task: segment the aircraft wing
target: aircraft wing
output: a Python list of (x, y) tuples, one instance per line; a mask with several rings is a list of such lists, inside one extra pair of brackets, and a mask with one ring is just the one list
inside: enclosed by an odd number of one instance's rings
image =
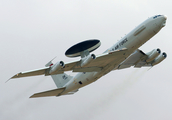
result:
[(131, 67), (132, 66), (136, 67), (137, 68), (143, 67), (143, 66), (147, 67), (151, 67), (152, 65), (146, 62), (146, 60), (148, 57), (145, 53), (138, 49), (139, 50), (137, 50), (132, 54), (124, 61), (118, 66), (118, 69), (122, 69)]
[(65, 64), (65, 68), (62, 69), (58, 72), (66, 71), (81, 72), (96, 72), (101, 71), (103, 67), (104, 67), (112, 62), (122, 58), (125, 58), (125, 56), (127, 53), (128, 49), (124, 48), (123, 49), (114, 51), (101, 54), (96, 56), (96, 59), (92, 61), (87, 65), (83, 67), (80, 66), (81, 62), (81, 60), (68, 63)]
[[(71, 62), (65, 64), (65, 67), (61, 68), (61, 69), (54, 73), (52, 74), (61, 74), (66, 71), (81, 72), (96, 72), (101, 71), (103, 67), (104, 67), (112, 62), (113, 62), (120, 59), (124, 59), (126, 54), (127, 54), (128, 49), (124, 48), (123, 49), (110, 52), (107, 52), (96, 56), (96, 59), (92, 61), (87, 65), (83, 67), (80, 66), (81, 62), (81, 60), (78, 60)], [(42, 68), (29, 71), (21, 72), (13, 76), (11, 79), (16, 78), (25, 77), (41, 75), (45, 75), (46, 76), (51, 74), (48, 74), (48, 73), (51, 68), (51, 66), (46, 67)]]
[(16, 78), (25, 77), (34, 76), (41, 75), (45, 74), (45, 72), (48, 68), (49, 70), (49, 67), (46, 67), (38, 69), (22, 72), (21, 72), (15, 75), (11, 78), (10, 79)]

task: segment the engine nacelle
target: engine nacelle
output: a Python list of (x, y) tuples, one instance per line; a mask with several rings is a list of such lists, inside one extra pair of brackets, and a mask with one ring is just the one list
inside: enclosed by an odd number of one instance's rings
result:
[(151, 51), (152, 52), (147, 53), (148, 57), (146, 60), (146, 62), (150, 62), (154, 60), (161, 52), (161, 50), (159, 49), (155, 49)]
[(87, 65), (92, 61), (97, 58), (96, 57), (94, 54), (91, 54), (87, 56), (88, 57), (82, 58), (81, 63), (81, 65), (79, 66), (83, 67)]
[(58, 62), (52, 66), (51, 67), (49, 73), (50, 74), (52, 74), (56, 72), (65, 66), (64, 62), (63, 61), (59, 61), (61, 62)]
[(152, 66), (153, 66), (159, 63), (164, 60), (167, 56), (167, 54), (165, 52), (161, 54), (156, 58), (155, 59), (152, 63), (151, 62)]

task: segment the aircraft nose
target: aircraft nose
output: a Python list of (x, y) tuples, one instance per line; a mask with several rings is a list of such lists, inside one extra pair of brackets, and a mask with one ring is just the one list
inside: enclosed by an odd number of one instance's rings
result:
[(158, 31), (166, 25), (167, 16), (165, 15), (158, 15), (154, 17), (155, 22), (154, 26), (154, 30), (153, 31), (157, 33), (158, 32), (160, 32)]
[(163, 15), (164, 19), (167, 20), (167, 16), (165, 15)]
[(164, 20), (163, 21), (161, 27), (164, 27), (166, 24), (167, 16), (165, 15), (163, 15)]

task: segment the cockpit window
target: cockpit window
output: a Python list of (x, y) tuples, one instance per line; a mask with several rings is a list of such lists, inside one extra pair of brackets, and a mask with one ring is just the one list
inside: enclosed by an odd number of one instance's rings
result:
[(153, 19), (157, 19), (156, 18), (161, 16), (162, 15), (157, 15), (153, 17)]

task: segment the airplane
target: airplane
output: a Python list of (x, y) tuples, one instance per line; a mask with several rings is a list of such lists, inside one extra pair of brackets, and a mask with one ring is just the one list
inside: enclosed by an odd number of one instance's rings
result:
[[(49, 76), (50, 75), (54, 81), (57, 87), (57, 89), (50, 90), (38, 93), (33, 94), (30, 98), (44, 97), (57, 96), (68, 95), (76, 93), (79, 89), (97, 80), (101, 77), (114, 70), (118, 70), (128, 68), (132, 66), (136, 68), (147, 67), (151, 67), (157, 65), (167, 57), (167, 55), (165, 52), (161, 53), (161, 50), (158, 48), (151, 51), (147, 53), (145, 53), (138, 48), (144, 44), (161, 30), (166, 24), (167, 17), (164, 15), (156, 15), (149, 18), (139, 25), (134, 29), (122, 38), (115, 44), (100, 55), (91, 54), (91, 52), (97, 49), (101, 44), (100, 40), (96, 39), (86, 40), (74, 45), (68, 49), (64, 54), (68, 57), (76, 57), (81, 56), (81, 59), (70, 62), (64, 63), (62, 60), (54, 64), (53, 65), (52, 60), (45, 65), (45, 67), (33, 70), (18, 73), (9, 79), (41, 75)], [(65, 71), (79, 72), (74, 76), (66, 75)]]

